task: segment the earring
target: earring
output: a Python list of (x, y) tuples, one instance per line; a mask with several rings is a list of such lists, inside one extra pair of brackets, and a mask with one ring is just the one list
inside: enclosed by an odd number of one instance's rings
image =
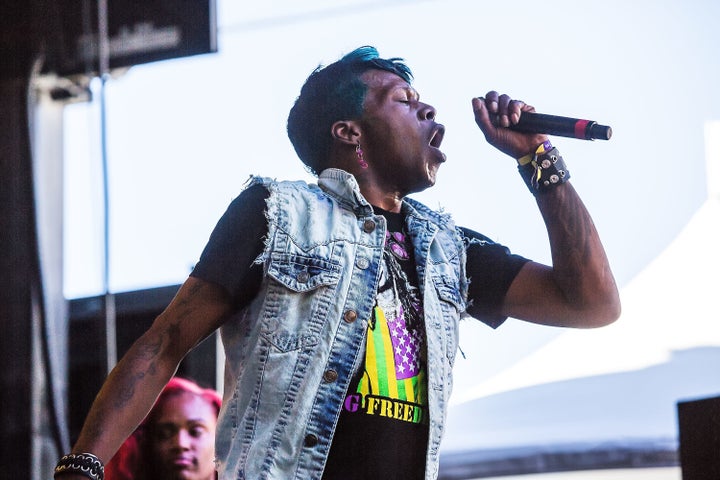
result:
[(360, 164), (361, 168), (365, 169), (368, 168), (368, 165), (364, 158), (363, 153), (363, 151), (359, 143), (356, 146), (356, 153), (358, 160), (359, 165)]

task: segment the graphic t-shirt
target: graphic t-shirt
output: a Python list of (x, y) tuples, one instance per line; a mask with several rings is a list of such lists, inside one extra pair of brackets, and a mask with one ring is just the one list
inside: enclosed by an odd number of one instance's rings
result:
[(386, 234), (380, 283), (372, 316), (368, 323), (364, 361), (354, 378), (346, 395), (323, 478), (328, 480), (341, 479), (412, 479), (424, 477), (426, 448), (428, 436), (428, 409), (426, 349), (422, 305), (411, 244), (404, 231), (404, 223), (402, 215), (375, 208), (376, 213), (383, 214), (388, 221), (388, 230)]

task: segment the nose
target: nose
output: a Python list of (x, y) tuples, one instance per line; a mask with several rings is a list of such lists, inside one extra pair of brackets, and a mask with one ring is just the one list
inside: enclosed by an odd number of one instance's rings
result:
[(420, 116), (422, 120), (434, 120), (436, 116), (436, 109), (432, 106), (428, 104), (423, 103), (419, 111)]
[(175, 447), (181, 449), (186, 450), (190, 448), (192, 439), (190, 433), (184, 429), (180, 429), (174, 437), (174, 441)]

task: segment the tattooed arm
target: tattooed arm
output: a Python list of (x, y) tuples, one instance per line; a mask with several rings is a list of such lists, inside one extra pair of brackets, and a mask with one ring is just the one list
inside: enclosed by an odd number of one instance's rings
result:
[[(183, 285), (168, 307), (154, 322), (147, 332), (140, 337), (111, 372), (93, 403), (80, 435), (73, 449), (73, 453), (91, 452), (107, 463), (122, 443), (134, 430), (148, 413), (162, 389), (174, 374), (181, 360), (192, 348), (218, 328), (231, 311), (231, 301), (225, 290), (215, 284), (190, 277)], [(85, 477), (67, 474), (61, 477), (69, 479)]]

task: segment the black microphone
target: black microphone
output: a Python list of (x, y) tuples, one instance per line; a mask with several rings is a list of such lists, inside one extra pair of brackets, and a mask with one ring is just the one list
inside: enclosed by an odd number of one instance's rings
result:
[[(530, 112), (522, 112), (518, 123), (507, 128), (516, 131), (526, 133), (537, 133), (581, 139), (588, 140), (600, 139), (603, 140), (609, 140), (612, 135), (612, 131), (611, 127), (598, 124), (594, 121)], [(497, 115), (492, 121), (497, 126)]]

